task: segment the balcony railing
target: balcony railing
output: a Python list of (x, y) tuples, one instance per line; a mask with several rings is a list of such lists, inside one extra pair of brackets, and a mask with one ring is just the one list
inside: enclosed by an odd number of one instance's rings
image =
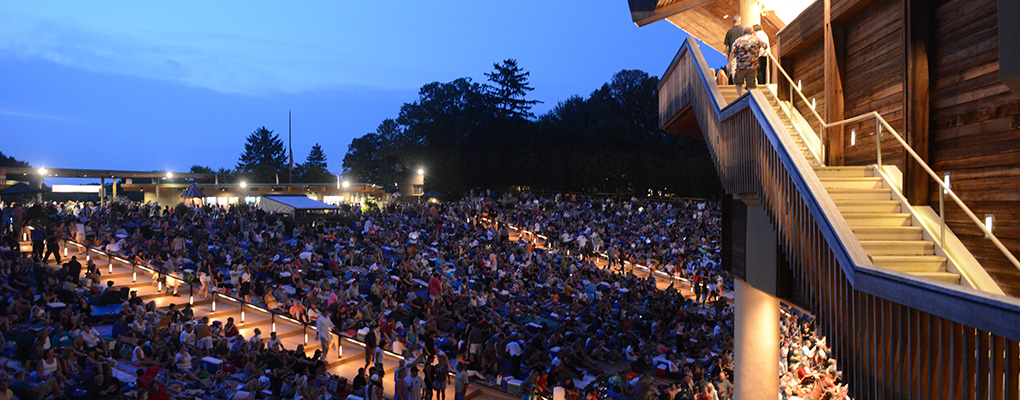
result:
[(660, 122), (663, 126), (681, 114), (694, 113), (726, 192), (734, 194), (756, 194), (778, 233), (779, 243), (790, 262), (801, 298), (807, 298), (821, 333), (832, 340), (834, 357), (840, 362), (855, 398), (1020, 398), (1020, 300), (920, 278), (874, 266), (813, 171), (783, 127), (780, 119), (761, 92), (755, 89), (727, 105), (715, 83), (694, 39), (686, 40), (659, 83)]

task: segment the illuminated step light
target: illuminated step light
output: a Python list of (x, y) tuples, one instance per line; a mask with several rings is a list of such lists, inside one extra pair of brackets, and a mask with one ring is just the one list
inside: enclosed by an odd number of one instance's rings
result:
[(812, 97), (811, 105), (811, 109), (814, 110), (816, 109), (816, 101), (815, 97)]
[(803, 81), (799, 80), (798, 81), (797, 87), (798, 91), (802, 91), (802, 82)]
[(950, 185), (950, 174), (949, 172), (945, 172), (943, 176), (945, 189), (944, 190), (944, 194), (948, 194), (949, 191), (951, 186)]
[[(137, 273), (138, 272), (134, 271), (132, 273), (132, 283), (135, 283), (137, 278)], [(112, 266), (112, 263), (111, 264)]]
[(855, 146), (856, 144), (856, 130), (854, 129), (851, 130), (851, 135), (850, 142), (851, 146)]
[(64, 255), (65, 257), (68, 256), (68, 248), (65, 246), (63, 250), (64, 250)]
[[(994, 215), (992, 214), (985, 214), (985, 226), (988, 232), (993, 232)], [(985, 237), (986, 239), (990, 237), (990, 235), (986, 233)]]
[(214, 294), (213, 293), (211, 307), (211, 311), (214, 312), (216, 311), (216, 295)]

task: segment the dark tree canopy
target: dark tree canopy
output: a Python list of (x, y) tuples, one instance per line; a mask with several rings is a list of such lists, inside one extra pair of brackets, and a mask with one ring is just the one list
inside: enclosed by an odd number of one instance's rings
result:
[(535, 89), (529, 85), (528, 79), (531, 74), (519, 67), (515, 59), (507, 59), (500, 63), (494, 63), (492, 72), (485, 74), (491, 84), (485, 84), (486, 91), (492, 98), (499, 112), (500, 116), (508, 118), (518, 118), (529, 119), (535, 116), (530, 111), (532, 107), (540, 102), (536, 100), (526, 100), (527, 93)]
[(285, 168), (287, 164), (286, 154), (281, 138), (263, 126), (252, 132), (247, 138), (244, 151), (239, 158), (236, 168), (236, 173), (246, 175), (251, 181), (264, 183), (276, 182), (278, 176), (286, 179)]
[(316, 142), (311, 149), (304, 163), (295, 166), (294, 173), (299, 182), (310, 183), (321, 183), (333, 181), (334, 176), (328, 172), (327, 162), (327, 158), (325, 153), (320, 145)]
[(522, 187), (537, 190), (646, 195), (719, 196), (722, 192), (704, 142), (664, 133), (658, 127), (657, 78), (639, 70), (622, 70), (587, 97), (573, 96), (561, 102), (536, 120), (529, 119), (532, 102), (524, 97), (532, 89), (527, 82), (528, 73), (520, 69), (514, 60), (506, 60), (487, 76), (491, 84), (481, 85), (466, 77), (445, 83), (433, 82), (421, 87), (417, 101), (403, 105), (396, 120), (385, 120), (375, 131), (352, 141), (343, 162), (344, 174), (350, 179), (387, 185), (401, 181), (422, 166), (426, 169), (425, 188), (457, 196), (473, 188), (513, 189)]
[(27, 162), (19, 160), (11, 156), (4, 155), (1, 151), (0, 154), (0, 167), (18, 167), (27, 168), (32, 166)]

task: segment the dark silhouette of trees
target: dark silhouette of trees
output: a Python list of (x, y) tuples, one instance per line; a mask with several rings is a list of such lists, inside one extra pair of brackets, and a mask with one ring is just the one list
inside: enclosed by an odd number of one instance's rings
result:
[(485, 84), (486, 93), (490, 95), (498, 110), (500, 116), (507, 118), (515, 118), (530, 119), (535, 116), (530, 111), (532, 107), (540, 102), (536, 100), (526, 100), (527, 93), (535, 89), (528, 84), (529, 73), (519, 67), (515, 59), (507, 59), (500, 63), (494, 63), (492, 72), (485, 74), (491, 84)]
[(8, 156), (0, 152), (0, 167), (18, 167), (27, 168), (32, 166), (27, 162), (17, 159), (12, 156)]
[(294, 171), (298, 182), (309, 183), (320, 183), (331, 182), (335, 176), (329, 173), (327, 167), (327, 158), (325, 153), (320, 145), (316, 142), (311, 149), (304, 163), (296, 165)]
[(287, 164), (286, 154), (281, 138), (263, 126), (257, 129), (247, 136), (245, 150), (240, 156), (236, 168), (236, 173), (246, 175), (251, 181), (264, 183), (275, 182), (280, 175), (287, 176), (282, 173)]
[(657, 78), (639, 70), (622, 70), (587, 97), (571, 96), (535, 120), (529, 119), (532, 101), (525, 100), (528, 73), (521, 70), (514, 60), (506, 60), (487, 75), (492, 85), (479, 85), (467, 77), (444, 83), (434, 82), (421, 87), (417, 101), (402, 106), (397, 120), (384, 120), (377, 130), (352, 141), (344, 160), (344, 175), (351, 179), (388, 185), (401, 181), (422, 166), (426, 171), (426, 189), (454, 195), (461, 194), (472, 188), (510, 189), (524, 187), (539, 190), (640, 195), (719, 196), (722, 192), (704, 142), (665, 133), (658, 128)]

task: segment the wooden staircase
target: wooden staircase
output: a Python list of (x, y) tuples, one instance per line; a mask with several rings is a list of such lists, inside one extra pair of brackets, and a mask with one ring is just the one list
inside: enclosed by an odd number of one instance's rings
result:
[(809, 149), (805, 140), (798, 132), (787, 113), (770, 91), (762, 90), (801, 153), (807, 160), (875, 266), (926, 278), (954, 284), (961, 284), (961, 274), (947, 271), (947, 258), (935, 254), (935, 242), (925, 239), (922, 227), (915, 224), (909, 209), (905, 209), (902, 203), (893, 196), (892, 190), (881, 177), (875, 176), (875, 166), (848, 166), (830, 167), (822, 166)]

